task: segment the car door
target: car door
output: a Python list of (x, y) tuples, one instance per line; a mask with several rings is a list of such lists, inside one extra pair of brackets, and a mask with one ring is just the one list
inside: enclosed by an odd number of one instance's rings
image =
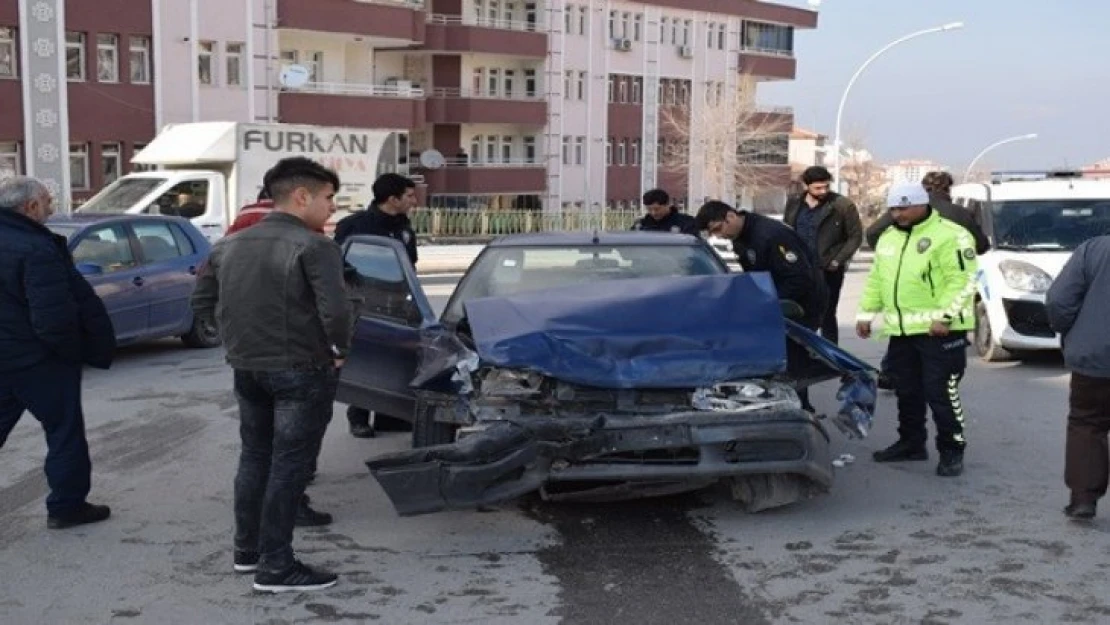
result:
[(114, 223), (102, 226), (93, 226), (73, 238), (71, 248), (75, 263), (105, 305), (114, 326), (117, 342), (128, 342), (144, 335), (148, 326), (148, 307), (144, 297), (143, 282), (137, 257), (131, 241), (129, 228), (123, 223)]
[(415, 396), (410, 386), (419, 363), (422, 332), (437, 324), (436, 316), (426, 297), (402, 243), (386, 237), (372, 236), (355, 236), (344, 242), (343, 253), (349, 270), (357, 274), (357, 281), (350, 291), (360, 300), (351, 353), (341, 373), (337, 396), (338, 401), (409, 420), (413, 419)]
[(147, 336), (168, 336), (186, 332), (191, 320), (190, 298), (195, 284), (198, 261), (192, 243), (180, 232), (173, 232), (179, 227), (167, 221), (146, 219), (133, 221), (131, 226), (140, 254), (140, 277), (149, 308)]

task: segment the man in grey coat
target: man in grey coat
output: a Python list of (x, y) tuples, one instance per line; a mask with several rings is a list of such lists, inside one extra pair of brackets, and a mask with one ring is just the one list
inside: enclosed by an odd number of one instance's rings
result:
[(1106, 328), (1106, 320), (1110, 318), (1110, 236), (1100, 236), (1084, 242), (1075, 251), (1047, 293), (1047, 312), (1051, 328), (1062, 335), (1063, 351), (1066, 365), (1071, 372), (1066, 448), (1065, 482), (1072, 493), (1064, 514), (1074, 519), (1089, 519), (1095, 517), (1097, 501), (1106, 494), (1110, 472), (1110, 453), (1108, 449), (1108, 433), (1110, 429), (1110, 333)]

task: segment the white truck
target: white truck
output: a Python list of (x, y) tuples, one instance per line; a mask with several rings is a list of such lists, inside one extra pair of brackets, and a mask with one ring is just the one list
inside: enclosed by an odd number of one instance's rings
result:
[(167, 125), (131, 162), (137, 165), (158, 169), (128, 174), (111, 183), (77, 209), (78, 213), (127, 214), (166, 214), (187, 217), (212, 241), (222, 237), (242, 206), (253, 203), (259, 194), (264, 173), (280, 159), (292, 156), (303, 156), (314, 159), (337, 172), (342, 183), (336, 200), (340, 208), (332, 223), (352, 209), (364, 208), (372, 198), (371, 184), (380, 173), (407, 170), (400, 164), (408, 151), (406, 133), (402, 130), (347, 128), (284, 124), (262, 124), (231, 122), (203, 122)]

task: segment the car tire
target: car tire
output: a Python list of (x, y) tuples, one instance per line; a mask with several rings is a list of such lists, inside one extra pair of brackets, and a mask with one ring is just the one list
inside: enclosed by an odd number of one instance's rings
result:
[(1011, 359), (1013, 355), (1007, 350), (994, 342), (994, 337), (985, 302), (978, 301), (975, 308), (976, 320), (974, 335), (974, 343), (977, 354), (985, 362), (999, 362)]
[(413, 448), (421, 448), (454, 443), (456, 439), (457, 426), (451, 424), (434, 421), (437, 406), (418, 398), (416, 406), (413, 424), (412, 444)]
[(217, 329), (213, 324), (204, 323), (198, 318), (194, 317), (193, 323), (191, 329), (180, 338), (186, 346), (200, 349), (217, 347), (222, 343)]

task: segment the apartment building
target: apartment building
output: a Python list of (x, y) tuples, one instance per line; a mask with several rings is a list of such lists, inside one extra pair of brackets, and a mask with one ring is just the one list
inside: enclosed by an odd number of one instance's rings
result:
[(924, 178), (925, 174), (931, 171), (947, 171), (948, 167), (930, 160), (920, 159), (907, 159), (885, 166), (888, 181), (893, 184), (905, 182), (919, 182)]
[[(216, 0), (21, 0), (0, 5), (0, 101), (17, 103), (15, 114), (0, 116), (0, 171), (32, 171), (71, 189), (78, 200), (129, 169), (129, 157), (167, 123), (220, 120), (300, 123), (400, 129), (409, 131), (399, 167), (418, 177), (426, 204), (437, 207), (580, 209), (635, 207), (644, 189), (662, 185), (681, 201), (697, 202), (706, 197), (736, 198), (746, 191), (707, 181), (695, 149), (682, 169), (661, 166), (660, 156), (673, 140), (663, 119), (669, 106), (691, 112), (747, 74), (761, 81), (794, 79), (796, 64), (793, 47), (794, 29), (815, 28), (818, 15), (810, 10), (753, 0), (247, 0), (238, 4)], [(792, 114), (779, 108), (768, 113), (782, 118), (781, 157), (760, 162), (785, 185), (790, 175), (787, 147)], [(289, 65), (306, 69), (308, 82), (283, 85), (280, 75)], [(47, 94), (36, 84), (41, 74), (52, 74), (61, 86)], [(57, 56), (39, 55), (42, 39), (54, 42)], [(37, 122), (51, 119), (45, 108), (55, 111), (59, 120), (54, 126)], [(433, 150), (443, 159), (421, 160)]]

